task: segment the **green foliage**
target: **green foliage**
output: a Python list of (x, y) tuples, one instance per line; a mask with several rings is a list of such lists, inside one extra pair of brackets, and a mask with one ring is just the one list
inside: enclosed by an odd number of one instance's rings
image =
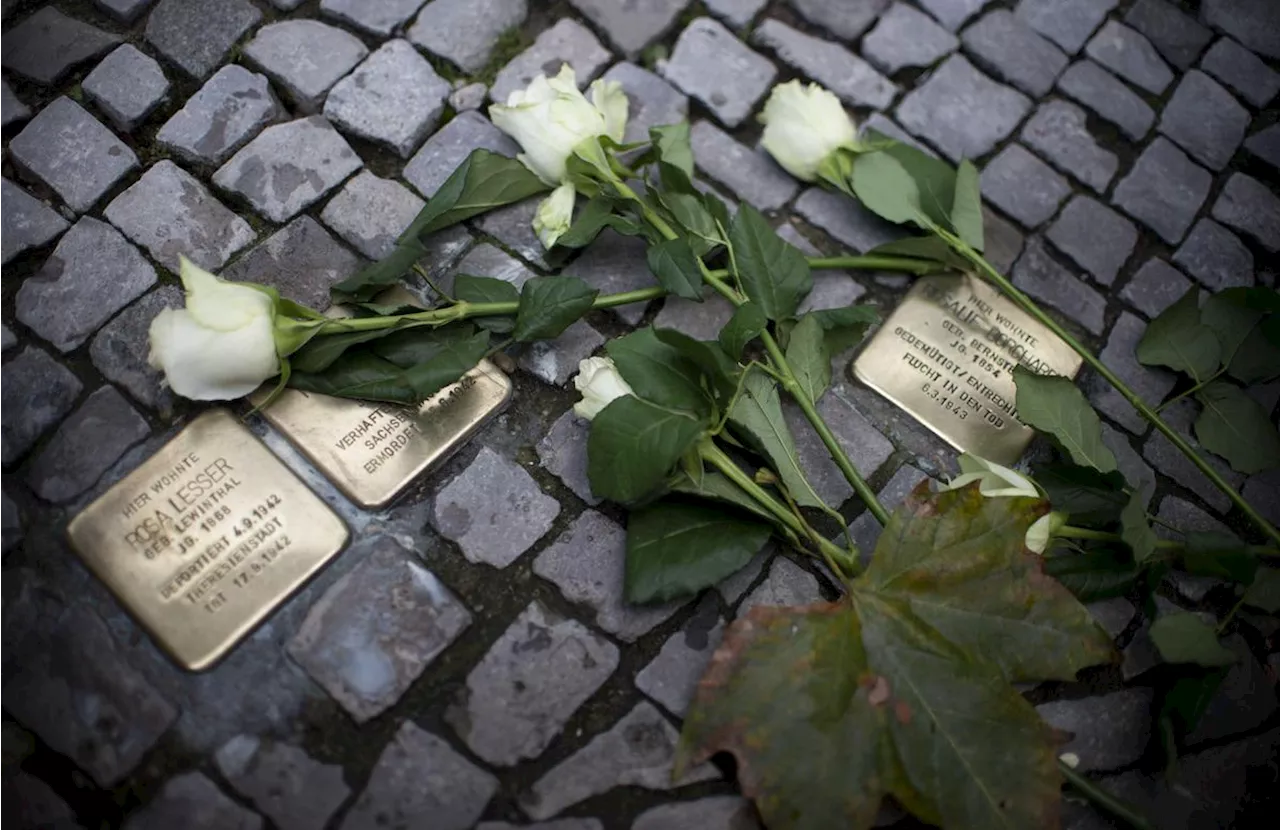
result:
[(629, 602), (640, 603), (659, 602), (696, 593), (719, 582), (742, 568), (764, 545), (771, 533), (770, 525), (741, 515), (705, 506), (667, 501), (660, 501), (631, 513), (628, 523), (625, 580), (625, 595)]
[(594, 241), (601, 231), (608, 227), (624, 235), (634, 236), (643, 234), (643, 227), (632, 218), (615, 212), (619, 206), (618, 201), (613, 196), (599, 195), (590, 199), (578, 210), (577, 215), (569, 229), (557, 239), (555, 245), (565, 248), (579, 248), (584, 247)]
[(661, 286), (674, 295), (698, 302), (702, 301), (702, 293), (703, 279), (698, 258), (691, 247), (687, 238), (682, 236), (669, 240), (664, 240), (650, 246), (647, 251), (646, 258), (650, 270), (655, 276)]
[(819, 319), (810, 314), (802, 317), (791, 332), (785, 354), (786, 359), (795, 374), (804, 395), (811, 401), (816, 402), (825, 392), (831, 382), (831, 356), (826, 344), (826, 334)]
[(879, 313), (875, 307), (863, 303), (848, 306), (810, 311), (808, 315), (817, 320), (823, 328), (826, 347), (830, 355), (837, 355), (861, 342), (869, 327), (879, 321)]
[(1147, 491), (1133, 492), (1120, 514), (1122, 540), (1130, 547), (1136, 562), (1143, 563), (1150, 559), (1155, 553), (1158, 541), (1147, 520), (1145, 506), (1147, 499)]
[(694, 160), (691, 147), (691, 129), (689, 121), (682, 121), (675, 124), (650, 127), (650, 137), (661, 161), (671, 165), (682, 172), (691, 180), (694, 174)]
[(779, 237), (759, 211), (747, 204), (742, 204), (729, 230), (729, 240), (733, 250), (739, 279), (748, 298), (758, 305), (768, 319), (776, 321), (788, 318), (794, 315), (800, 303), (812, 288), (812, 277), (807, 260), (802, 252)]
[(1186, 534), (1182, 558), (1184, 568), (1188, 573), (1230, 580), (1248, 585), (1254, 580), (1259, 564), (1257, 558), (1241, 540), (1230, 533), (1194, 531)]
[(950, 213), (950, 219), (957, 236), (975, 250), (982, 251), (984, 247), (983, 221), (978, 169), (969, 161), (963, 159), (957, 169), (953, 201)]
[(880, 150), (859, 154), (854, 162), (853, 187), (858, 200), (879, 216), (897, 224), (910, 222), (926, 229), (940, 228), (954, 230), (960, 239), (977, 250), (982, 250), (982, 220), (977, 170), (968, 162), (962, 162), (959, 170), (907, 144), (896, 143)]
[(1142, 572), (1127, 552), (1108, 548), (1077, 554), (1068, 554), (1046, 557), (1044, 561), (1044, 572), (1057, 580), (1082, 602), (1091, 602), (1125, 595), (1139, 580)]
[(1151, 322), (1137, 345), (1136, 354), (1139, 361), (1146, 365), (1163, 366), (1188, 374), (1197, 382), (1205, 381), (1217, 370), (1222, 352), (1219, 342), (1212, 329), (1200, 322), (1198, 299), (1199, 288), (1193, 287)]
[[(512, 284), (504, 280), (493, 278), (458, 274), (454, 280), (454, 295), (460, 301), (475, 303), (518, 303), (520, 297), (519, 290)], [(472, 318), (475, 324), (494, 333), (507, 334), (514, 330), (515, 320), (509, 315), (496, 315), (483, 317)]]
[(519, 342), (556, 338), (590, 309), (599, 291), (578, 278), (565, 276), (532, 277), (522, 287), (513, 336)]
[(729, 358), (717, 341), (700, 341), (674, 329), (659, 328), (654, 330), (658, 339), (676, 349), (679, 353), (698, 367), (708, 387), (716, 396), (718, 401), (727, 401), (734, 393), (738, 384), (739, 370), (737, 364)]
[(648, 327), (609, 342), (606, 346), (606, 350), (619, 372), (638, 396), (664, 407), (709, 416), (711, 412), (712, 401), (702, 382), (701, 372), (696, 364), (681, 354), (678, 349), (659, 340), (654, 328)]
[(1253, 582), (1246, 591), (1243, 598), (1243, 604), (1273, 614), (1280, 612), (1280, 569), (1269, 567), (1262, 567), (1257, 570)]
[(1095, 468), (1068, 464), (1043, 464), (1035, 469), (1034, 479), (1047, 495), (1054, 510), (1068, 514), (1072, 523), (1095, 524), (1108, 524), (1119, 520), (1121, 512), (1129, 502), (1124, 479), (1117, 471), (1102, 473)]
[(1228, 666), (1238, 660), (1238, 656), (1220, 644), (1216, 630), (1194, 613), (1171, 613), (1160, 617), (1151, 625), (1150, 636), (1164, 660), (1170, 663), (1188, 663), (1208, 667)]
[(1205, 448), (1225, 458), (1235, 470), (1247, 474), (1254, 474), (1280, 465), (1280, 434), (1261, 405), (1237, 386), (1216, 380), (1197, 392), (1195, 397), (1204, 406), (1195, 423), (1196, 436)]
[(803, 471), (793, 437), (785, 421), (777, 387), (771, 379), (757, 368), (747, 372), (741, 393), (729, 415), (731, 425), (742, 433), (746, 441), (770, 462), (771, 468), (777, 472), (790, 495), (799, 505), (820, 508), (824, 506), (823, 501), (813, 489)]
[(1116, 470), (1116, 460), (1112, 452), (1102, 441), (1101, 421), (1076, 384), (1064, 377), (1037, 374), (1020, 365), (1013, 370), (1016, 387), (1016, 405), (1020, 419), (1025, 423), (1049, 434), (1066, 450), (1077, 465), (1091, 467), (1104, 474)]
[(747, 302), (736, 308), (728, 323), (722, 328), (719, 337), (719, 342), (729, 357), (736, 360), (740, 358), (747, 344), (763, 332), (768, 322), (760, 307), (753, 302)]
[(600, 497), (623, 503), (636, 502), (659, 489), (688, 448), (696, 442), (706, 427), (706, 423), (686, 412), (667, 409), (635, 396), (624, 396), (614, 400), (595, 417), (588, 437), (588, 475), (593, 493)]
[(739, 509), (768, 521), (774, 521), (773, 517), (761, 507), (759, 503), (721, 473), (713, 471), (703, 471), (698, 479), (682, 473), (669, 485), (671, 492), (701, 498)]

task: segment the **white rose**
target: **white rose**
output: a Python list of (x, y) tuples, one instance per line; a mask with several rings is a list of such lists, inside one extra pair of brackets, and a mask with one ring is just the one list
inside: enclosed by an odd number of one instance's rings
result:
[(797, 80), (774, 86), (760, 119), (765, 123), (762, 144), (780, 165), (795, 177), (804, 181), (816, 181), (820, 166), (835, 150), (856, 145), (856, 126), (835, 95), (816, 84), (803, 85)]
[(1024, 544), (1034, 553), (1043, 554), (1053, 536), (1066, 522), (1066, 515), (1055, 510), (1041, 517), (1031, 525), (1025, 535)]
[(533, 228), (545, 249), (551, 249), (562, 235), (568, 231), (572, 223), (572, 215), (575, 198), (575, 191), (572, 183), (564, 183), (556, 188), (551, 194), (539, 204), (532, 223)]
[(180, 274), (186, 293), (186, 308), (162, 310), (151, 323), (149, 364), (163, 371), (168, 384), (178, 395), (195, 400), (228, 400), (243, 397), (278, 372), (280, 363), (274, 338), (274, 302), (268, 295), (251, 287), (225, 282), (182, 257)]
[(573, 410), (580, 417), (591, 420), (612, 401), (620, 397), (634, 394), (633, 390), (618, 372), (612, 360), (606, 357), (591, 357), (580, 361), (579, 372), (574, 381), (575, 388), (582, 394), (583, 399), (574, 405)]
[(969, 454), (962, 454), (958, 459), (962, 474), (951, 481), (946, 489), (950, 490), (962, 487), (974, 481), (978, 481), (981, 494), (988, 497), (1016, 497), (1041, 498), (1040, 492), (1031, 480), (1006, 467)]
[(555, 78), (539, 75), (524, 89), (511, 92), (505, 105), (495, 104), (488, 109), (492, 122), (518, 142), (524, 151), (518, 158), (547, 185), (558, 185), (565, 181), (566, 163), (576, 147), (585, 140), (606, 136), (620, 142), (624, 134), (627, 115), (627, 99), (617, 82), (596, 81), (592, 84), (590, 102), (578, 88), (574, 69), (565, 63)]

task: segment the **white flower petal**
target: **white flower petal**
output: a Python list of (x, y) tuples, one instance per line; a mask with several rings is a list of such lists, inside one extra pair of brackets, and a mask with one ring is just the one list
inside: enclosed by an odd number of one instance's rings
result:
[(618, 372), (612, 360), (606, 357), (591, 357), (580, 361), (578, 374), (574, 379), (575, 388), (583, 395), (582, 400), (576, 403), (573, 408), (578, 416), (588, 420), (592, 419), (615, 399), (628, 395), (633, 395), (634, 391)]
[(224, 281), (181, 256), (180, 261), (180, 275), (186, 291), (186, 306), (188, 311), (200, 321), (201, 325), (220, 331), (234, 331), (259, 316), (266, 315), (269, 320), (273, 310), (273, 303), (270, 297), (257, 289)]
[(797, 80), (774, 86), (761, 118), (765, 125), (761, 143), (780, 165), (799, 180), (812, 181), (817, 179), (819, 167), (828, 156), (839, 148), (852, 146), (856, 140), (856, 126), (837, 97), (816, 84), (805, 85)]
[(244, 396), (278, 372), (279, 363), (274, 344), (272, 319), (267, 315), (260, 315), (241, 328), (229, 331), (208, 328), (187, 309), (164, 309), (153, 321), (149, 331), (151, 365), (162, 370), (171, 388), (178, 394), (194, 400), (230, 400)]
[(605, 126), (605, 134), (620, 144), (623, 140), (628, 116), (629, 102), (619, 82), (601, 80), (594, 81), (590, 89), (591, 102), (604, 118)]
[(566, 183), (559, 186), (545, 199), (538, 206), (532, 224), (534, 230), (545, 249), (551, 249), (562, 235), (568, 231), (572, 223), (572, 216), (576, 193), (572, 184)]

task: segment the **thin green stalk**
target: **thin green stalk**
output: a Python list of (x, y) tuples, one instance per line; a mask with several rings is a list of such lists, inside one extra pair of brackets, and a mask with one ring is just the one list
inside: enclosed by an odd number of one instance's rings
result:
[(948, 266), (939, 262), (887, 255), (866, 255), (862, 256), (816, 257), (807, 258), (811, 268), (816, 270), (827, 269), (854, 269), (878, 271), (904, 272), (919, 275), (925, 275), (944, 272)]
[[(1124, 541), (1120, 534), (1086, 528), (1081, 528), (1069, 525), (1061, 527), (1053, 535), (1064, 538), (1098, 541), (1120, 542)], [(1264, 545), (1249, 545), (1244, 548), (1253, 555), (1280, 557), (1280, 548)], [(1174, 540), (1167, 540), (1162, 539), (1156, 541), (1156, 548), (1163, 550), (1181, 550), (1186, 547), (1185, 543)]]
[(1154, 830), (1148, 820), (1129, 804), (1113, 795), (1059, 759), (1059, 769), (1069, 785), (1078, 791), (1095, 805), (1137, 830)]
[(1227, 367), (1225, 365), (1204, 380), (1197, 383), (1188, 389), (1180, 393), (1156, 406), (1154, 411), (1158, 413), (1179, 401), (1199, 391), (1209, 384), (1217, 379), (1227, 371)]

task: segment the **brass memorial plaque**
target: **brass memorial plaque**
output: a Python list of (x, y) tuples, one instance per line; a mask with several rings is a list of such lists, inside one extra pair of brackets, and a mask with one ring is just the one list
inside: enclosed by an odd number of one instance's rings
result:
[(204, 670), (220, 658), (343, 547), (349, 534), (342, 520), (227, 410), (218, 409), (201, 414), (157, 453), (76, 516), (67, 528), (71, 543), (89, 567), (179, 664), (190, 670)]
[[(504, 409), (513, 390), (510, 380), (486, 359), (458, 381), (414, 408), (388, 404), (378, 405), (287, 389), (262, 413), (345, 494), (362, 507), (375, 508), (385, 505), (416, 477), (442, 462), (490, 419)], [(250, 398), (259, 405), (271, 390), (265, 387)]]
[(1036, 433), (1017, 419), (1012, 369), (1019, 363), (1036, 372), (1074, 377), (1082, 359), (1063, 341), (1000, 294), (996, 289), (972, 275), (942, 275), (919, 279), (854, 362), (853, 371), (856, 377), (895, 403), (956, 448), (999, 463), (1013, 464)]

